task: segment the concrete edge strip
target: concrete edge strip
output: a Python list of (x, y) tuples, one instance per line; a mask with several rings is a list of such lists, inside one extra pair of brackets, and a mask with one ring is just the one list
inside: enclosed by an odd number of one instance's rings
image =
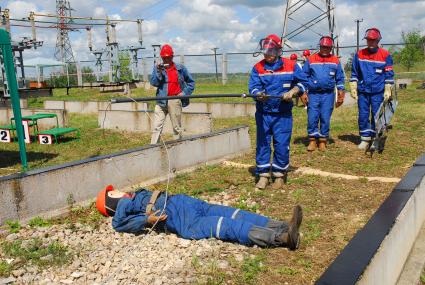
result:
[[(306, 175), (314, 175), (326, 177), (336, 178), (340, 178), (350, 180), (366, 179), (369, 181), (375, 181), (387, 183), (398, 183), (400, 180), (400, 178), (388, 177), (366, 177), (350, 175), (328, 172), (315, 169), (308, 167), (300, 167), (294, 171), (298, 173)], [(253, 165), (238, 163), (230, 161), (223, 161), (223, 165), (232, 167), (241, 168), (247, 168), (256, 167)]]
[[(414, 165), (398, 184), (369, 220), (363, 228), (359, 230), (337, 257), (316, 282), (319, 285), (342, 284), (392, 284), (396, 282), (416, 237), (425, 218), (424, 207), (420, 205), (419, 195), (425, 196), (425, 189), (423, 181), (425, 174), (425, 166), (418, 166)], [(412, 224), (419, 224), (419, 227), (408, 227)], [(418, 185), (423, 186), (419, 192)]]
[[(91, 199), (97, 195), (98, 190), (108, 184), (113, 184), (119, 189), (142, 182), (166, 180), (168, 176), (168, 167), (166, 161), (166, 154), (162, 145), (158, 144), (143, 147), (135, 151), (124, 151), (122, 155), (117, 153), (107, 156), (98, 157), (42, 169), (34, 170), (30, 173), (21, 173), (0, 179), (1, 196), (0, 207), (0, 225), (8, 219), (23, 220), (45, 213), (53, 212), (69, 205), (68, 199), (72, 199), (76, 203)], [(197, 166), (206, 165), (226, 159), (231, 159), (237, 156), (251, 151), (247, 125), (237, 128), (233, 128), (202, 135), (195, 136), (167, 143), (172, 151), (170, 152), (172, 172), (171, 176), (180, 171), (184, 172)], [(229, 143), (229, 148), (220, 147), (223, 140)], [(192, 154), (192, 156), (182, 160), (185, 154)], [(46, 194), (49, 199), (39, 198)], [(147, 170), (142, 174), (141, 169)]]
[[(118, 157), (125, 154), (129, 154), (134, 152), (138, 152), (150, 148), (154, 148), (158, 146), (158, 145), (146, 145), (139, 147), (131, 149), (116, 152), (111, 154), (103, 155), (85, 159), (69, 162), (63, 164), (36, 169), (21, 173), (17, 173), (5, 176), (0, 176), (0, 181), (12, 180), (18, 178), (35, 175), (50, 171), (84, 164), (90, 162), (111, 158)], [(214, 131), (210, 133), (204, 134), (194, 135), (185, 137), (179, 140), (173, 140), (165, 142), (166, 146), (170, 146), (186, 141), (191, 141), (203, 138), (211, 137), (215, 136), (219, 134), (231, 132), (242, 128), (246, 128), (249, 126), (241, 125), (230, 128)]]
[(420, 276), (422, 271), (425, 264), (425, 223), (423, 223), (421, 230), (415, 243), (411, 250), (411, 252), (406, 262), (402, 272), (399, 277), (397, 285), (404, 285), (419, 284)]

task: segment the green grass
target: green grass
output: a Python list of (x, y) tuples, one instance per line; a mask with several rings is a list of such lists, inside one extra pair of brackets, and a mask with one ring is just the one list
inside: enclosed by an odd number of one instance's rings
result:
[(23, 266), (27, 264), (32, 264), (38, 266), (60, 266), (66, 264), (71, 260), (72, 256), (67, 247), (58, 242), (52, 242), (48, 244), (43, 243), (39, 238), (34, 238), (26, 241), (24, 246), (24, 240), (17, 240), (10, 242), (5, 240), (1, 245), (3, 253), (6, 258), (19, 258), (21, 264), (14, 264), (13, 267), (16, 268)]
[(266, 270), (263, 263), (265, 259), (265, 255), (257, 255), (253, 257), (249, 257), (245, 258), (241, 267), (241, 275), (239, 275), (237, 279), (239, 284), (255, 284), (260, 273)]
[(20, 231), (21, 227), (21, 226), (19, 221), (15, 221), (10, 220), (6, 221), (6, 225), (8, 229), (9, 232), (12, 233), (18, 233)]
[[(104, 154), (109, 154), (118, 151), (138, 147), (150, 143), (150, 133), (138, 133), (120, 132), (98, 128), (97, 115), (89, 115), (69, 114), (69, 126), (74, 127), (79, 129), (81, 133), (80, 139), (75, 139), (72, 135), (60, 140), (59, 144), (47, 145), (41, 145), (36, 142), (26, 145), (29, 168), (34, 169), (46, 166), (55, 165), (67, 162), (96, 156)], [(4, 168), (0, 168), (0, 175), (6, 175), (20, 171), (19, 147), (16, 142), (11, 144), (0, 144), (0, 161)]]
[(36, 228), (37, 227), (49, 227), (51, 224), (52, 223), (48, 220), (44, 219), (40, 217), (33, 217), (28, 223), (29, 226), (32, 227)]
[(13, 265), (10, 264), (5, 261), (0, 261), (0, 277), (8, 277), (13, 269)]

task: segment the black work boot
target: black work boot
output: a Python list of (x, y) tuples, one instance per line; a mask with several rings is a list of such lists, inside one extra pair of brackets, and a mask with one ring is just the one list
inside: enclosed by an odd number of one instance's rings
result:
[(294, 207), (292, 217), (289, 223), (289, 227), (287, 232), (283, 233), (280, 237), (281, 241), (291, 250), (295, 250), (298, 249), (300, 241), (299, 228), (302, 222), (303, 214), (302, 209), (300, 205), (298, 205)]

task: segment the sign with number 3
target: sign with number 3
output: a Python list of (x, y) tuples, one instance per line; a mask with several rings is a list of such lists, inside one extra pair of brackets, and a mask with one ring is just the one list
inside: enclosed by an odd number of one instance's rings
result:
[(52, 136), (50, 135), (38, 135), (39, 143), (42, 144), (47, 144), (51, 145), (52, 143)]

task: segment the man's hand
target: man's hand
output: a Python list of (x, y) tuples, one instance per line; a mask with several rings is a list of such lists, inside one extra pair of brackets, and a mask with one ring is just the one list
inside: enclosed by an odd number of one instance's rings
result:
[(384, 95), (384, 101), (387, 102), (389, 101), (392, 96), (392, 85), (390, 84), (385, 84)]
[(339, 107), (343, 104), (345, 96), (345, 91), (343, 90), (338, 90), (337, 99), (336, 103), (335, 105), (337, 109)]
[(258, 101), (263, 102), (267, 101), (268, 100), (268, 96), (263, 92), (261, 92), (257, 98)]
[(308, 105), (308, 96), (307, 92), (304, 92), (300, 97), (301, 100), (305, 107), (306, 106)]
[(159, 63), (157, 64), (156, 65), (156, 69), (157, 75), (158, 77), (162, 77), (162, 71), (164, 68), (163, 64)]
[(349, 83), (350, 87), (350, 94), (353, 99), (358, 100), (358, 94), (357, 90), (358, 86), (357, 81), (353, 81)]
[(158, 210), (153, 213), (150, 214), (147, 219), (147, 222), (152, 225), (156, 223), (158, 221), (165, 221), (167, 219), (167, 215), (165, 214), (159, 216), (155, 216), (159, 213), (160, 213), (160, 210)]
[(292, 100), (292, 98), (297, 96), (300, 91), (300, 88), (296, 86), (294, 87), (290, 90), (287, 92), (283, 94), (282, 99), (283, 100), (288, 102)]

